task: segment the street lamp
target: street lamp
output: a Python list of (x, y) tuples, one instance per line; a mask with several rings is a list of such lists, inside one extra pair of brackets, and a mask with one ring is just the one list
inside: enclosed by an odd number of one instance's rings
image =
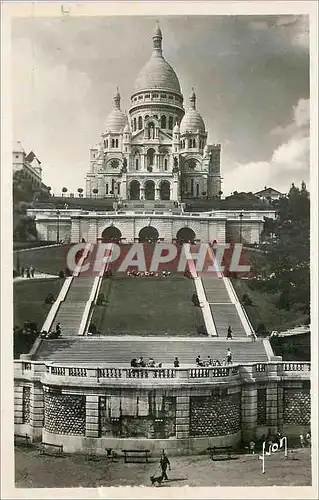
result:
[(56, 211), (57, 219), (57, 243), (59, 243), (60, 239), (60, 221), (59, 217), (60, 215), (60, 211), (58, 210)]
[(240, 243), (242, 243), (242, 224), (243, 214), (242, 211), (239, 215), (240, 219)]

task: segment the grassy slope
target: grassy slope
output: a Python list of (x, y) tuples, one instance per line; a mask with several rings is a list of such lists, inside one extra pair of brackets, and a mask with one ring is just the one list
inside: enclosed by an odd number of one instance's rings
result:
[[(50, 274), (58, 275), (61, 270), (65, 271), (67, 260), (67, 254), (71, 246), (72, 245), (59, 246), (61, 247), (43, 248), (33, 250), (19, 251), (20, 268), (33, 265), (37, 272), (42, 272)], [(14, 268), (16, 268), (17, 258), (17, 254), (15, 251), (14, 256)]]
[(308, 316), (300, 311), (292, 311), (281, 310), (277, 308), (275, 302), (277, 299), (277, 295), (263, 293), (259, 291), (249, 289), (248, 280), (232, 279), (232, 283), (240, 301), (242, 300), (243, 294), (247, 294), (251, 299), (254, 305), (250, 306), (244, 306), (254, 329), (256, 329), (260, 323), (264, 324), (268, 332), (275, 330), (281, 331), (298, 326), (307, 320)]
[(201, 310), (192, 306), (191, 297), (195, 290), (193, 281), (187, 278), (174, 276), (170, 278), (139, 278), (117, 277), (110, 280), (104, 280), (102, 290), (109, 301), (107, 306), (100, 306), (96, 307), (92, 321), (96, 326), (98, 330), (105, 334), (127, 334), (150, 335), (158, 334), (165, 335), (197, 335), (196, 327), (203, 322)]
[(18, 281), (14, 283), (14, 288), (13, 292), (14, 296), (14, 325), (22, 326), (25, 321), (37, 322), (37, 326), (41, 328), (46, 318), (51, 306), (44, 303), (44, 299), (51, 291), (56, 299), (62, 286), (64, 280), (58, 278), (56, 279), (46, 279)]

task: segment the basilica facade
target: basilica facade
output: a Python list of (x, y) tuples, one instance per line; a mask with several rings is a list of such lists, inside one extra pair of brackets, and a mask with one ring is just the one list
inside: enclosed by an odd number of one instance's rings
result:
[(203, 119), (196, 108), (196, 97), (194, 89), (191, 93), (186, 111), (179, 81), (175, 72), (162, 55), (162, 32), (157, 24), (153, 37), (153, 49), (151, 57), (139, 73), (135, 81), (128, 116), (121, 109), (121, 99), (118, 89), (113, 99), (113, 109), (107, 119), (99, 142), (90, 149), (90, 169), (86, 177), (86, 196), (110, 197), (120, 200), (165, 200), (180, 201), (186, 198), (218, 198), (221, 194), (220, 156), (221, 150), (220, 144), (207, 145), (207, 131)]

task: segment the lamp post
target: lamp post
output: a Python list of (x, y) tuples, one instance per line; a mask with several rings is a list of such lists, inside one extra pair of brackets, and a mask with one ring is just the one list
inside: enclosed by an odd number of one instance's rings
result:
[(59, 243), (60, 239), (60, 221), (59, 217), (60, 215), (60, 211), (58, 210), (56, 211), (57, 219), (57, 243)]
[(243, 214), (242, 211), (239, 215), (240, 219), (240, 243), (242, 243), (242, 224)]

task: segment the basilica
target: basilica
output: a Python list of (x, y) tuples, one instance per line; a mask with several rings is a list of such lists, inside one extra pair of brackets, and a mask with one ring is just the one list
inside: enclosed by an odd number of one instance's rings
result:
[(153, 37), (153, 48), (151, 57), (139, 73), (134, 84), (128, 116), (121, 110), (121, 99), (118, 88), (113, 99), (113, 109), (107, 119), (99, 142), (90, 149), (90, 169), (86, 177), (86, 196), (91, 197), (115, 198), (119, 200), (170, 200), (177, 202), (183, 199), (202, 198), (218, 198), (221, 194), (220, 156), (221, 150), (220, 144), (207, 145), (207, 132), (204, 121), (197, 109), (194, 88), (191, 93), (185, 111), (183, 96), (178, 78), (174, 70), (164, 58), (162, 50), (162, 32), (157, 24)]

